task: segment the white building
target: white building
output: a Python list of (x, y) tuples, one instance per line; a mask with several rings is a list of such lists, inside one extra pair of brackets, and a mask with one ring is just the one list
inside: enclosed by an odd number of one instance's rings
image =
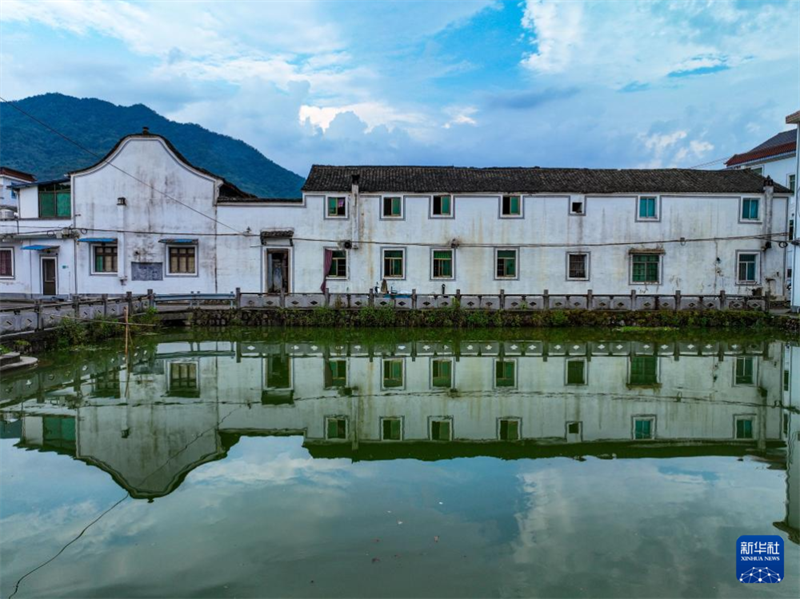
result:
[(17, 193), (14, 187), (16, 185), (30, 183), (36, 179), (33, 175), (18, 170), (0, 166), (0, 210), (7, 210), (16, 211), (18, 207), (18, 200)]
[[(789, 213), (788, 230), (791, 240), (796, 236), (796, 221), (797, 139), (797, 133), (794, 128), (777, 134), (745, 153), (736, 154), (725, 162), (728, 169), (749, 169), (764, 177), (768, 177), (791, 190), (792, 194), (789, 200)], [(795, 250), (792, 244), (787, 249), (787, 269), (786, 280), (787, 286), (791, 286)]]
[[(800, 273), (800, 250), (798, 250), (798, 234), (797, 229), (800, 222), (800, 212), (797, 208), (796, 182), (800, 176), (800, 152), (795, 152), (794, 169), (794, 178), (795, 186), (793, 189), (795, 192), (795, 217), (793, 223), (793, 238), (791, 246), (791, 260), (790, 264), (793, 264), (793, 272)], [(794, 133), (795, 137), (795, 149), (800, 145), (800, 110), (786, 117), (786, 123), (790, 125), (795, 125)], [(792, 286), (791, 297), (791, 307), (793, 312), (800, 312), (800, 284)]]
[(20, 188), (20, 220), (0, 222), (0, 250), (10, 255), (16, 270), (0, 279), (0, 290), (10, 293), (47, 294), (145, 293), (230, 292), (237, 288), (252, 292), (317, 292), (324, 287), (333, 292), (365, 293), (371, 288), (420, 293), (542, 293), (582, 294), (590, 289), (598, 294), (663, 293), (748, 295), (765, 291), (782, 298), (786, 268), (784, 244), (790, 191), (748, 171), (543, 169), (537, 168), (373, 167), (313, 166), (300, 199), (254, 198), (225, 180), (188, 163), (165, 138), (145, 132), (123, 138), (99, 164), (70, 174), (69, 190), (30, 186)]

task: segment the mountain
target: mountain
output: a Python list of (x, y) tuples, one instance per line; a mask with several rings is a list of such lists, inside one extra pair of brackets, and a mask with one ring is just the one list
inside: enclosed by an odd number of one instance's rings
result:
[[(262, 197), (299, 197), (303, 178), (277, 164), (243, 141), (210, 131), (198, 125), (178, 123), (165, 118), (146, 106), (138, 104), (127, 107), (92, 98), (77, 98), (56, 93), (49, 93), (13, 102), (20, 108), (100, 156), (104, 156), (123, 136), (141, 131), (143, 126), (148, 126), (151, 132), (165, 136), (193, 164), (224, 178), (246, 191)], [(41, 180), (57, 178), (67, 173), (96, 163), (99, 159), (55, 134), (6, 103), (0, 105), (0, 165), (31, 173)]]

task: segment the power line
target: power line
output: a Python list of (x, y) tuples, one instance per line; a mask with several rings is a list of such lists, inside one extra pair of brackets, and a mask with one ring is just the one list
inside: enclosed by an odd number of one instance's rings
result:
[(720, 162), (728, 160), (731, 156), (726, 156), (712, 160), (708, 162), (703, 163), (693, 166), (687, 168), (691, 169), (696, 169), (701, 168), (705, 166), (709, 166)]
[(218, 224), (234, 231), (238, 234), (244, 234), (235, 228), (175, 198), (166, 192), (155, 187), (149, 183), (141, 179), (108, 161), (104, 160), (105, 157), (100, 155), (71, 138), (18, 106), (14, 103), (0, 96), (0, 100), (37, 123), (80, 149), (97, 158), (118, 171), (128, 176), (143, 185), (186, 208)]
[[(668, 239), (632, 241), (600, 242), (574, 243), (513, 243), (495, 244), (462, 242), (455, 238), (457, 247), (492, 248), (504, 245), (529, 248), (591, 247), (606, 247), (663, 244), (729, 241), (753, 239), (768, 240), (775, 238), (788, 238), (788, 232), (775, 232), (758, 234), (731, 236), (718, 236), (691, 238), (684, 237)], [(183, 235), (199, 237), (260, 237), (257, 233), (232, 234), (228, 233), (208, 233), (119, 229), (89, 228), (65, 228), (69, 230), (93, 231), (101, 233), (169, 235)], [(429, 247), (437, 248), (450, 244), (454, 240), (439, 242), (418, 242), (390, 240), (361, 240), (356, 244), (365, 245), (395, 245)], [(316, 243), (341, 243), (342, 239), (301, 237), (292, 237), (292, 241), (302, 241)], [(38, 233), (45, 234), (63, 232), (66, 229), (30, 231), (27, 234)]]

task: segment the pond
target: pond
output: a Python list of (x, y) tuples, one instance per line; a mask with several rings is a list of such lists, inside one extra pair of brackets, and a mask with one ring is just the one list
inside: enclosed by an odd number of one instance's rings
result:
[(764, 597), (800, 596), (800, 347), (751, 333), (642, 333), (526, 330), (478, 331), (182, 330), (138, 338), (128, 357), (118, 343), (43, 355), (39, 368), (3, 378), (0, 388), (0, 554), (4, 597), (112, 597), (746, 597), (755, 592), (735, 578), (736, 542), (740, 535), (779, 535), (785, 543), (785, 581), (757, 589)]

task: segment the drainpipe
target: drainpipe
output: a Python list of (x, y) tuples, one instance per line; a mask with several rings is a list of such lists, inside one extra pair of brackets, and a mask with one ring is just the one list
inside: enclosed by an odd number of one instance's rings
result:
[(358, 249), (359, 247), (361, 228), (361, 222), (359, 192), (360, 174), (354, 173), (351, 177), (351, 194), (353, 198), (353, 218), (351, 227), (351, 233), (352, 249)]
[[(767, 253), (772, 246), (772, 240), (771, 236), (773, 229), (772, 219), (773, 215), (774, 181), (768, 176), (764, 181), (763, 191), (764, 197), (764, 217), (763, 232), (765, 236), (764, 244), (762, 247), (762, 277), (767, 271), (766, 267), (767, 261)], [(772, 277), (764, 277), (765, 286), (768, 293), (773, 296), (776, 295), (777, 289), (771, 289), (771, 283)]]

